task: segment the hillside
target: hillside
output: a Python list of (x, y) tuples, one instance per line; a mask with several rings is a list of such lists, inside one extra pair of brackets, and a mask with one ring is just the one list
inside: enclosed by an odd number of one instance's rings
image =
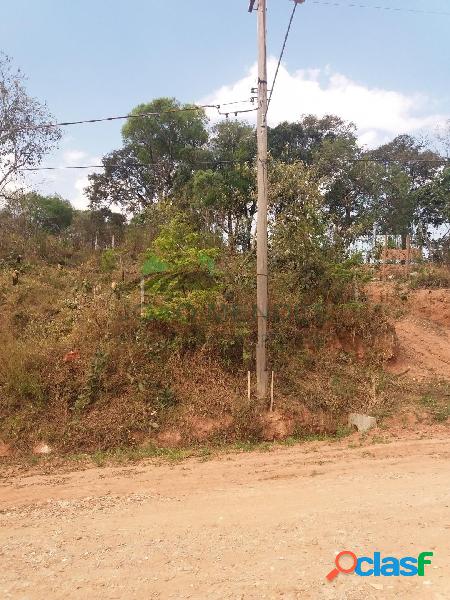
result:
[(407, 373), (408, 377), (420, 380), (439, 378), (450, 380), (450, 289), (421, 289), (400, 291), (401, 301), (394, 284), (373, 284), (369, 290), (369, 298), (373, 301), (381, 302), (392, 307), (397, 307), (401, 303), (400, 315), (395, 319), (395, 328), (398, 344), (395, 358), (386, 366), (394, 373)]
[[(77, 265), (49, 265), (42, 261), (23, 265), (17, 285), (12, 285), (10, 268), (0, 272), (1, 367), (0, 438), (4, 455), (26, 455), (48, 445), (56, 453), (110, 451), (128, 446), (151, 454), (156, 448), (204, 444), (220, 445), (226, 443), (341, 434), (346, 429), (348, 413), (356, 410), (384, 418), (410, 404), (434, 418), (436, 411), (442, 421), (448, 415), (449, 345), (449, 289), (400, 289), (396, 283), (370, 285), (364, 303), (336, 305), (321, 327), (310, 323), (300, 327), (301, 339), (286, 337), (275, 385), (275, 413), (268, 413), (268, 406), (247, 398), (247, 374), (254, 336), (250, 329), (241, 347), (229, 329), (231, 323), (218, 323), (201, 343), (192, 343), (181, 330), (176, 334), (166, 326), (141, 319), (139, 271), (136, 261), (121, 261), (121, 267), (104, 272), (101, 253), (89, 257)], [(283, 319), (277, 327), (287, 326)]]

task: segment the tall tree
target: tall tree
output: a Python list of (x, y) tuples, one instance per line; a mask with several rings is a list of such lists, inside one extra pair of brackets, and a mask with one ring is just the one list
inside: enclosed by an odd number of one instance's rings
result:
[(34, 167), (40, 163), (44, 155), (50, 151), (61, 137), (60, 129), (41, 126), (53, 121), (46, 107), (37, 100), (29, 96), (25, 88), (25, 79), (21, 71), (13, 68), (11, 58), (0, 52), (0, 201), (11, 197), (13, 189), (18, 187), (22, 178), (21, 169)]
[(48, 196), (43, 196), (34, 192), (25, 195), (20, 201), (21, 208), (26, 218), (31, 224), (48, 232), (56, 234), (60, 233), (71, 225), (74, 211), (69, 201), (65, 200), (58, 195)]
[(380, 195), (378, 208), (380, 225), (385, 233), (401, 235), (404, 248), (406, 244), (406, 237), (412, 230), (413, 225), (418, 222), (423, 211), (418, 201), (424, 198), (418, 191), (431, 184), (443, 169), (445, 162), (438, 154), (428, 149), (424, 143), (408, 135), (400, 135), (390, 142), (369, 153), (368, 156), (384, 165), (383, 184), (383, 190)]
[(256, 140), (254, 128), (243, 122), (235, 121), (223, 121), (212, 128), (209, 146), (209, 155), (213, 165), (210, 169), (198, 171), (194, 175), (191, 188), (199, 209), (206, 212), (210, 217), (208, 225), (216, 227), (226, 235), (230, 247), (234, 249), (238, 247), (244, 250), (249, 250), (251, 243), (251, 231), (256, 208), (254, 161), (256, 152)]
[(102, 158), (103, 172), (89, 175), (89, 184), (86, 190), (92, 210), (98, 210), (115, 205), (128, 212), (138, 214), (157, 199), (158, 182), (158, 173), (157, 168), (140, 162), (134, 148), (129, 144), (120, 149), (113, 151)]
[(320, 187), (324, 195), (324, 208), (329, 213), (335, 232), (348, 243), (360, 236), (368, 233), (371, 228), (376, 217), (376, 210), (377, 200), (381, 192), (381, 183), (382, 169), (377, 162), (367, 161), (364, 152), (359, 146), (356, 139), (351, 137), (338, 137), (333, 139), (326, 139), (313, 153), (313, 167), (316, 171), (320, 182)]
[(207, 118), (203, 110), (187, 104), (183, 105), (174, 98), (159, 98), (147, 104), (142, 104), (134, 108), (122, 131), (124, 147), (104, 157), (103, 162), (105, 169), (103, 173), (90, 175), (87, 193), (92, 206), (97, 208), (116, 204), (131, 212), (136, 212), (158, 200), (168, 196), (187, 181), (195, 168), (205, 160), (208, 135), (206, 128)]
[(120, 243), (123, 238), (125, 230), (126, 217), (119, 213), (113, 212), (109, 209), (105, 207), (98, 210), (75, 211), (72, 225), (69, 232), (71, 239), (79, 246), (87, 246), (104, 248), (110, 246), (114, 235), (115, 243)]
[(349, 140), (355, 140), (355, 125), (344, 121), (340, 117), (333, 115), (327, 115), (321, 118), (311, 115), (307, 115), (297, 122), (282, 122), (278, 126), (269, 129), (269, 146), (272, 158), (289, 163), (300, 161), (311, 164), (315, 154), (325, 141), (333, 141), (341, 138)]

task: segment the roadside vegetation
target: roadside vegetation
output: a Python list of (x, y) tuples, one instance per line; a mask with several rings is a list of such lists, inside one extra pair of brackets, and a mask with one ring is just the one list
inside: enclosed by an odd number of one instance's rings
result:
[[(384, 304), (367, 301), (365, 286), (374, 275), (374, 260), (368, 265), (359, 251), (373, 233), (397, 235), (403, 244), (409, 234), (416, 245), (428, 248), (428, 260), (449, 264), (449, 168), (444, 158), (407, 134), (373, 151), (359, 148), (354, 126), (335, 116), (304, 116), (294, 123), (283, 123), (270, 130), (270, 364), (275, 376), (275, 412), (269, 415), (267, 403), (247, 398), (247, 371), (254, 371), (255, 325), (255, 131), (249, 124), (232, 119), (211, 125), (202, 110), (189, 110), (175, 99), (161, 98), (134, 108), (134, 114), (160, 112), (158, 117), (130, 118), (123, 128), (123, 146), (103, 158), (103, 172), (89, 176), (87, 211), (75, 210), (64, 198), (0, 186), (0, 439), (23, 454), (42, 440), (62, 453), (107, 452), (117, 448), (149, 449), (197, 444), (253, 444), (264, 440), (300, 438), (311, 435), (335, 435), (344, 428), (349, 411), (386, 415), (402, 396), (402, 386), (382, 368), (395, 354), (395, 333)], [(407, 280), (412, 287), (448, 287), (448, 268), (423, 266)], [(422, 403), (441, 419), (447, 414), (437, 398), (423, 395)], [(37, 164), (58, 135), (42, 140), (33, 164)], [(27, 114), (36, 115), (37, 106), (24, 102), (18, 126)], [(4, 131), (11, 144), (18, 127)], [(1, 139), (3, 156), (10, 150)]]

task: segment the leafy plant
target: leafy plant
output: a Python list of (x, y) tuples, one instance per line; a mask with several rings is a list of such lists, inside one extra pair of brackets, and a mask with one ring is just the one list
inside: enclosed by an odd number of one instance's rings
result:
[(103, 251), (100, 258), (100, 267), (103, 273), (112, 273), (116, 269), (118, 260), (121, 253), (113, 249), (108, 249)]
[(76, 411), (82, 410), (94, 402), (103, 388), (103, 376), (108, 360), (108, 355), (101, 350), (97, 350), (92, 360), (88, 370), (86, 383), (84, 385), (81, 392), (76, 401), (74, 407)]
[(183, 217), (179, 216), (161, 229), (160, 235), (156, 238), (147, 254), (146, 260), (142, 268), (143, 275), (147, 276), (146, 289), (149, 299), (145, 312), (145, 319), (169, 322), (189, 323), (216, 301), (220, 290), (220, 276), (215, 265), (215, 261), (221, 251), (214, 247), (207, 247), (199, 233), (195, 232)]

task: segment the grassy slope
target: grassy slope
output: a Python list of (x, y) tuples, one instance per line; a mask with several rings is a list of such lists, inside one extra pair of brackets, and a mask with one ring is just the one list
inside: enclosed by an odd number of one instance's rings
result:
[[(45, 441), (62, 452), (103, 451), (119, 447), (178, 446), (195, 443), (217, 443), (284, 438), (294, 435), (325, 434), (341, 431), (350, 410), (370, 411), (380, 416), (386, 415), (406, 392), (405, 384), (384, 373), (359, 341), (347, 336), (313, 345), (287, 349), (283, 372), (277, 375), (275, 416), (267, 416), (265, 405), (246, 401), (246, 368), (238, 365), (233, 367), (203, 348), (184, 346), (160, 327), (143, 323), (139, 316), (139, 296), (136, 265), (128, 265), (127, 282), (114, 291), (110, 283), (120, 278), (118, 273), (106, 274), (101, 272), (97, 258), (92, 257), (77, 267), (61, 267), (43, 264), (25, 265), (17, 286), (11, 284), (11, 270), (0, 271), (0, 438), (19, 452), (28, 453), (36, 442)], [(419, 399), (430, 394), (419, 388), (408, 390)], [(424, 404), (436, 409), (435, 400), (427, 400)]]

